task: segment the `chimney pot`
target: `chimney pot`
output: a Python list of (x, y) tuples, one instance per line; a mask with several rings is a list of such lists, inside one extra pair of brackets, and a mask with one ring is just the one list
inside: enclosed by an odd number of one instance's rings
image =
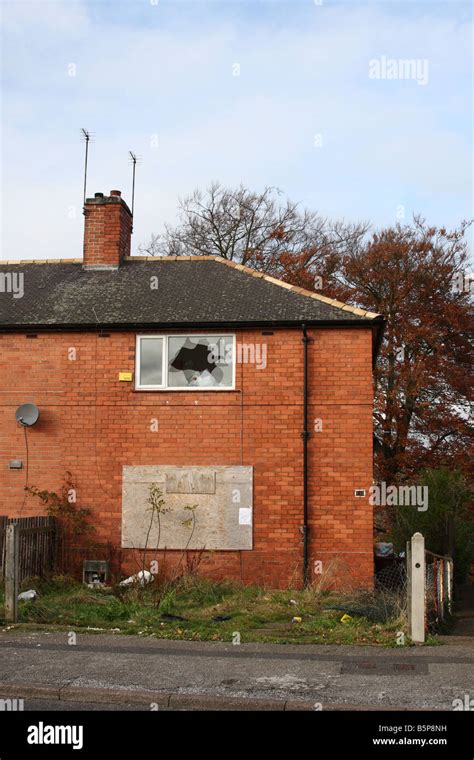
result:
[(110, 193), (111, 196), (114, 196), (121, 197), (121, 191), (117, 190), (111, 190)]
[(103, 198), (104, 196), (104, 194), (100, 192), (96, 192), (94, 196), (96, 198)]

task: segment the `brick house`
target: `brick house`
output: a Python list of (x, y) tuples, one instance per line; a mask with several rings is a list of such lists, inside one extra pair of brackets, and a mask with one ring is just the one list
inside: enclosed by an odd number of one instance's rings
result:
[[(73, 474), (79, 504), (90, 507), (98, 538), (122, 549), (124, 572), (137, 570), (133, 554), (157, 542), (157, 525), (152, 523), (148, 541), (150, 485), (156, 482), (172, 512), (162, 515), (158, 556), (171, 563), (179, 561), (186, 546), (189, 552), (203, 550), (200, 573), (281, 587), (313, 579), (314, 573), (331, 567), (338, 578), (371, 588), (373, 572), (373, 516), (367, 493), (372, 481), (372, 367), (383, 328), (382, 317), (294, 287), (232, 262), (211, 256), (158, 258), (130, 257), (131, 213), (117, 190), (85, 201), (84, 260), (13, 261), (0, 263), (0, 513), (12, 516), (42, 514), (39, 501), (23, 492), (26, 472), (29, 484), (47, 490), (59, 489), (68, 470)], [(15, 421), (15, 409), (31, 401), (41, 410), (38, 422), (26, 430)]]

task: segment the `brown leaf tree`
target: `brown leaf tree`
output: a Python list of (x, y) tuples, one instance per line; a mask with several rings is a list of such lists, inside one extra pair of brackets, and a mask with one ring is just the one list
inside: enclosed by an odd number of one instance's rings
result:
[(468, 224), (464, 222), (453, 231), (428, 226), (423, 219), (416, 217), (411, 225), (397, 225), (373, 234), (369, 239), (360, 240), (343, 254), (333, 253), (314, 261), (310, 252), (298, 256), (284, 253), (274, 265), (274, 271), (288, 281), (306, 288), (316, 281), (322, 284), (321, 293), (383, 314), (387, 322), (376, 370), (375, 431), (378, 477), (390, 483), (410, 478), (424, 468), (450, 464), (472, 473), (473, 426), (471, 417), (473, 326), (472, 279), (469, 275), (469, 260), (465, 235)]

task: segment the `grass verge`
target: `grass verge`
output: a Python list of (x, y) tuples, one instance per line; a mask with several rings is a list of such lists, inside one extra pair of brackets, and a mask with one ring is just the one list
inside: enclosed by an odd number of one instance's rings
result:
[[(19, 621), (22, 627), (83, 632), (112, 632), (161, 638), (204, 641), (235, 641), (237, 633), (241, 642), (266, 642), (286, 644), (369, 644), (390, 647), (397, 647), (397, 634), (407, 631), (403, 611), (392, 602), (388, 605), (375, 596), (364, 596), (366, 615), (352, 614), (341, 623), (345, 608), (352, 610), (356, 599), (313, 588), (303, 590), (271, 590), (225, 582), (214, 582), (192, 575), (183, 577), (173, 584), (151, 584), (146, 587), (91, 589), (67, 577), (55, 577), (49, 580), (31, 579), (23, 584), (22, 589), (33, 588), (39, 593), (34, 601), (19, 602)], [(3, 610), (3, 589), (0, 589), (0, 610)], [(0, 626), (6, 622), (0, 618)], [(356, 602), (360, 606), (360, 596)]]

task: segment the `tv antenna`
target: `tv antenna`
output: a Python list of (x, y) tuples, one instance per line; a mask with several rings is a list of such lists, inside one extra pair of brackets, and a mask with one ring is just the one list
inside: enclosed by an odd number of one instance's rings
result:
[(132, 164), (132, 199), (131, 203), (132, 221), (132, 233), (133, 231), (133, 224), (134, 206), (135, 186), (136, 166), (138, 162), (140, 164), (141, 158), (136, 155), (133, 151), (129, 151), (130, 161)]
[(89, 142), (94, 140), (94, 134), (81, 127), (82, 139), (85, 143), (85, 150), (84, 173), (83, 196), (83, 203), (85, 206), (86, 196), (87, 170), (88, 166), (88, 156)]

